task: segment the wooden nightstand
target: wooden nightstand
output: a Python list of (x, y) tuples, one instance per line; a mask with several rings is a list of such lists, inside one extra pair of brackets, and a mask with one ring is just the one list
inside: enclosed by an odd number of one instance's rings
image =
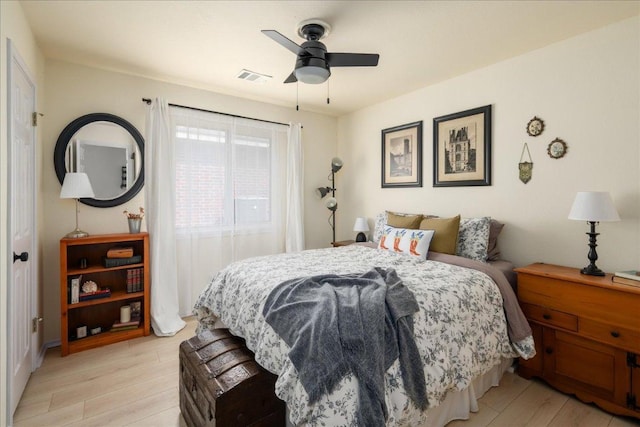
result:
[(532, 328), (537, 354), (532, 360), (520, 360), (518, 373), (525, 378), (539, 377), (562, 392), (574, 394), (581, 400), (594, 403), (609, 412), (640, 418), (640, 287), (620, 285), (612, 282), (612, 277), (609, 273), (604, 277), (582, 275), (578, 269), (539, 263), (515, 269), (518, 274), (518, 300)]
[(347, 246), (352, 244), (355, 243), (355, 240), (344, 240), (342, 241), (338, 241), (332, 242), (332, 246), (334, 247)]

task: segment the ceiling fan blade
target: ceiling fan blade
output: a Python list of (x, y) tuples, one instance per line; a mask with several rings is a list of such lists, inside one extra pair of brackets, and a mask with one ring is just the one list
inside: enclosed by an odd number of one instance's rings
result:
[(301, 55), (310, 54), (305, 49), (298, 45), (294, 42), (278, 32), (274, 30), (262, 30), (261, 32), (273, 40), (297, 55)]
[(297, 79), (294, 72), (292, 72), (287, 78), (284, 82), (285, 83), (292, 83), (297, 82)]
[(325, 54), (325, 58), (330, 67), (338, 67), (361, 66), (378, 66), (379, 54), (369, 54), (347, 53), (328, 53)]

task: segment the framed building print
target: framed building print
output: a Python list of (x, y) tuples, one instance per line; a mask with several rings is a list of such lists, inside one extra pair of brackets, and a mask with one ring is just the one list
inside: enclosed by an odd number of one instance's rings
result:
[(422, 121), (419, 121), (382, 130), (382, 145), (381, 184), (382, 188), (407, 187), (422, 187)]
[(433, 119), (433, 150), (434, 158), (433, 187), (462, 186), (486, 186), (491, 185), (491, 105), (480, 107), (439, 117)]

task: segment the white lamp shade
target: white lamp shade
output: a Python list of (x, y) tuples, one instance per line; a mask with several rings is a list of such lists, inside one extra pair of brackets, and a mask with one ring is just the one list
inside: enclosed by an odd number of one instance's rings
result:
[(85, 173), (66, 173), (63, 183), (60, 195), (60, 198), (72, 198), (76, 199), (88, 197), (92, 198), (95, 197), (88, 175)]
[(357, 217), (354, 226), (353, 231), (360, 232), (365, 232), (369, 231), (368, 222), (367, 224), (367, 219), (363, 217)]
[(609, 192), (578, 192), (576, 196), (569, 214), (568, 218), (574, 220), (592, 221), (596, 222), (605, 221), (619, 221), (620, 218), (614, 205)]

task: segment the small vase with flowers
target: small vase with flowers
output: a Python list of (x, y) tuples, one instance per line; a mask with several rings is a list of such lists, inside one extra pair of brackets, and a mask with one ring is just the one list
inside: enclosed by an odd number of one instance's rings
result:
[(124, 210), (123, 214), (124, 213), (128, 220), (129, 232), (133, 234), (140, 232), (141, 222), (144, 216), (144, 210), (141, 206), (139, 209), (139, 213), (131, 212)]

